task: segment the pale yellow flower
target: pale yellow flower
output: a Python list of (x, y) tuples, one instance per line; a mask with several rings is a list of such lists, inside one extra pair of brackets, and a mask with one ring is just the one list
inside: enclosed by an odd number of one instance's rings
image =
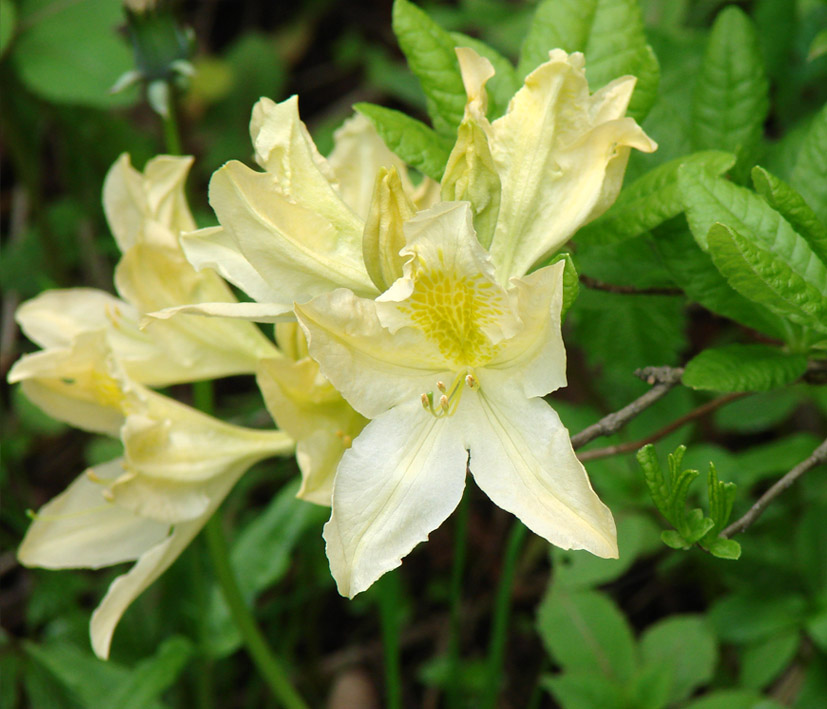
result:
[(295, 444), (283, 431), (256, 431), (226, 424), (130, 381), (114, 355), (103, 331), (79, 334), (67, 348), (53, 348), (22, 359), (10, 372), (10, 382), (21, 381), (25, 393), (48, 414), (85, 429), (122, 437), (124, 457), (96, 467), (80, 476), (67, 490), (43, 507), (34, 519), (17, 554), (24, 565), (51, 568), (100, 567), (136, 559), (133, 569), (115, 580), (92, 618), (91, 631), (93, 650), (105, 659), (116, 624), (130, 603), (172, 563), (212, 515), (240, 476), (253, 464), (270, 456), (292, 454)]
[(495, 73), (492, 64), (469, 47), (456, 49), (468, 99), (457, 142), (450, 157), (443, 180), (443, 198), (470, 200), (481, 242), (490, 250), (500, 285), (507, 285), (511, 277), (523, 275), (562, 246), (579, 227), (598, 217), (613, 203), (619, 193), (631, 148), (651, 153), (657, 146), (625, 112), (637, 79), (625, 75), (590, 95), (583, 54), (555, 49), (549, 52), (549, 60), (527, 75), (524, 85), (511, 99), (506, 114), (490, 123), (486, 117), (487, 103), (485, 84)]
[(123, 255), (115, 271), (115, 283), (122, 300), (96, 289), (80, 288), (48, 291), (21, 305), (15, 315), (23, 331), (32, 341), (44, 348), (67, 348), (79, 334), (105, 330), (113, 351), (132, 379), (153, 386), (254, 372), (259, 358), (279, 356), (275, 348), (254, 325), (241, 322), (182, 317), (170, 322), (149, 321), (145, 330), (139, 329), (144, 314), (170, 306), (201, 301), (236, 301), (230, 290), (218, 275), (208, 270), (197, 272), (186, 260), (177, 242), (181, 230), (192, 230), (195, 226), (184, 196), (184, 181), (193, 159), (159, 155), (148, 163), (143, 174), (132, 168), (128, 155), (122, 155), (109, 171), (104, 185), (103, 204), (111, 230)]
[(371, 420), (343, 456), (334, 481), (331, 518), (324, 531), (331, 570), (342, 595), (352, 596), (364, 590), (405, 556), (452, 512), (462, 496), (467, 467), (482, 490), (499, 506), (514, 513), (534, 532), (562, 548), (586, 549), (602, 557), (617, 557), (616, 531), (612, 515), (595, 494), (557, 414), (541, 397), (565, 384), (565, 353), (560, 332), (562, 263), (513, 280), (508, 291), (497, 284), (491, 259), (476, 240), (468, 202), (439, 204), (407, 221), (404, 275), (377, 300), (362, 297), (341, 288), (296, 307), (296, 315), (307, 333), (310, 353), (319, 363), (322, 372), (360, 414)]
[(347, 287), (362, 295), (375, 297), (380, 291), (370, 277), (363, 258), (363, 234), (379, 169), (394, 169), (409, 200), (421, 207), (435, 200), (434, 182), (426, 180), (415, 190), (403, 163), (385, 146), (368, 120), (358, 115), (348, 120), (335, 136), (335, 147), (328, 160), (321, 156), (299, 116), (296, 96), (278, 104), (263, 98), (254, 107), (250, 129), (256, 161), (264, 172), (253, 170), (236, 160), (228, 163), (214, 173), (210, 185), (210, 202), (222, 226), (190, 233), (182, 238), (182, 245), (190, 262), (198, 268), (211, 268), (252, 297), (256, 303), (225, 304), (221, 303), (203, 304), (167, 310), (155, 316), (168, 317), (184, 312), (233, 317), (269, 322), (292, 318), (292, 305), (338, 287)]

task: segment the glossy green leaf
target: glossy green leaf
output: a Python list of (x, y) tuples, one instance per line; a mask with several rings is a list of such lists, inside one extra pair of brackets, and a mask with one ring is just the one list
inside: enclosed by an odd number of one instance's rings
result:
[(57, 102), (102, 107), (130, 104), (138, 97), (135, 89), (113, 95), (109, 91), (119, 77), (134, 68), (132, 52), (116, 29), (124, 20), (121, 4), (106, 0), (78, 0), (74, 2), (63, 2), (59, 0), (23, 0), (19, 7), (19, 27), (25, 26), (16, 39), (12, 58), (19, 75), (28, 88), (46, 100)]
[(521, 82), (511, 61), (489, 45), (476, 38), (453, 31), (450, 35), (456, 47), (469, 47), (491, 62), (495, 70), (495, 74), (486, 84), (489, 101), (488, 115), (492, 120), (504, 114), (511, 99), (521, 86)]
[(725, 276), (732, 287), (747, 297), (803, 326), (827, 333), (827, 268), (807, 246), (805, 253), (786, 250), (785, 256), (796, 261), (793, 267), (776, 252), (758, 246), (755, 239), (746, 237), (727, 225), (714, 224), (707, 237), (711, 256), (718, 270)]
[(577, 232), (576, 237), (578, 242), (585, 241), (602, 244), (618, 242), (644, 233), (681, 213), (684, 209), (683, 202), (678, 186), (678, 169), (684, 165), (695, 165), (715, 175), (721, 175), (735, 164), (734, 155), (718, 151), (704, 151), (685, 156), (668, 162), (655, 168), (625, 187), (612, 207), (603, 215)]
[(701, 69), (697, 79), (692, 105), (693, 129), (693, 143), (696, 149), (717, 149), (730, 151), (737, 155), (739, 165), (748, 167), (753, 164), (762, 133), (769, 106), (767, 81), (761, 52), (752, 22), (740, 8), (731, 4), (720, 12), (712, 28)]
[(672, 223), (656, 229), (652, 243), (662, 262), (675, 282), (692, 301), (699, 303), (709, 310), (771, 336), (786, 340), (791, 325), (764, 307), (748, 299), (733, 289), (715, 267), (708, 254), (703, 252), (685, 226)]
[(823, 108), (816, 114), (801, 145), (791, 176), (790, 182), (801, 194), (823, 223), (827, 224), (827, 103)]
[(440, 134), (454, 138), (456, 134), (456, 129), (462, 118), (466, 101), (466, 96), (455, 52), (455, 42), (449, 33), (438, 25), (422, 10), (407, 0), (395, 0), (392, 15), (392, 27), (410, 68), (419, 80), (426, 97), (427, 109), (435, 130)]
[(827, 264), (827, 226), (822, 222), (800, 194), (786, 183), (763, 168), (756, 166), (752, 171), (752, 177), (755, 188), (773, 209), (780, 213), (807, 242), (823, 263)]
[(636, 649), (631, 630), (623, 614), (607, 596), (593, 591), (582, 591), (572, 592), (555, 588), (552, 583), (551, 590), (541, 602), (538, 612), (537, 628), (548, 652), (568, 673), (588, 672), (616, 682), (627, 682), (633, 675), (637, 666)]
[(803, 355), (788, 354), (776, 348), (758, 344), (741, 345), (735, 344), (723, 347), (704, 350), (687, 363), (682, 379), (684, 385), (697, 389), (725, 392), (739, 392), (762, 391), (785, 386), (799, 379), (806, 372), (807, 358)]
[(697, 688), (705, 684), (712, 678), (718, 656), (716, 639), (703, 616), (674, 615), (648, 628), (640, 639), (641, 662), (658, 667), (662, 673), (668, 673), (671, 679), (668, 696), (669, 703), (679, 701), (687, 697)]
[(366, 116), (373, 123), (384, 142), (405, 162), (419, 171), (437, 181), (441, 180), (452, 146), (452, 142), (423, 123), (399, 111), (367, 103), (354, 104), (354, 109)]
[(659, 78), (659, 66), (656, 56), (646, 41), (638, 0), (544, 0), (538, 5), (530, 30), (523, 43), (517, 71), (519, 76), (524, 76), (548, 59), (548, 51), (554, 48), (561, 48), (568, 52), (582, 51), (585, 55), (590, 88), (594, 92), (616, 78), (630, 74), (637, 77), (637, 84), (628, 113), (639, 121), (645, 117), (655, 100)]

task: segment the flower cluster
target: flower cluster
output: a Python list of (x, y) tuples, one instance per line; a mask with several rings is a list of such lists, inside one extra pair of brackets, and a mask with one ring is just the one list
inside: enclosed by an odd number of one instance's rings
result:
[[(250, 129), (258, 171), (232, 160), (212, 175), (208, 196), (220, 226), (196, 230), (182, 191), (190, 159), (160, 156), (138, 173), (123, 155), (109, 171), (103, 197), (107, 218), (122, 255), (114, 277), (120, 298), (90, 288), (48, 292), (21, 306), (17, 317), (25, 333), (43, 349), (20, 359), (9, 375), (40, 408), (77, 427), (121, 438), (124, 457), (89, 470), (38, 512), (18, 553), (23, 564), (52, 568), (99, 567), (135, 559), (133, 570), (115, 580), (92, 620), (93, 648), (105, 658), (116, 623), (131, 601), (160, 575), (191, 541), (249, 465), (270, 456), (295, 454), (304, 480), (298, 497), (332, 508), (324, 533), (331, 570), (341, 593), (352, 598), (392, 568), (450, 514), (460, 501), (468, 472), (490, 498), (552, 544), (612, 558), (618, 554), (613, 515), (595, 494), (557, 414), (542, 397), (566, 384), (561, 323), (563, 263), (542, 266), (580, 226), (602, 214), (617, 196), (631, 148), (651, 152), (656, 146), (625, 112), (636, 80), (625, 76), (590, 95), (582, 55), (555, 50), (525, 81), (502, 117), (488, 121), (485, 84), (494, 73), (490, 63), (470, 49), (457, 50), (468, 102), (440, 185), (426, 177), (416, 186), (402, 161), (385, 147), (368, 120), (356, 114), (337, 132), (335, 148), (327, 159), (320, 155), (299, 116), (297, 98), (255, 104)], [(252, 430), (224, 423), (151, 390), (158, 386), (253, 373), (278, 429)], [(275, 343), (250, 321), (275, 324)], [(252, 299), (239, 303), (225, 280)]]

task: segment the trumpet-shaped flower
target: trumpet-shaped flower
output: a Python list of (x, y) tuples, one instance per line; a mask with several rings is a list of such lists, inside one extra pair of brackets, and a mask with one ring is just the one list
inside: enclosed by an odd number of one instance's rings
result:
[(581, 226), (601, 215), (614, 201), (619, 193), (631, 148), (651, 153), (657, 146), (631, 117), (624, 117), (637, 79), (631, 76), (620, 77), (590, 96), (582, 54), (553, 49), (548, 60), (528, 75), (522, 88), (513, 97), (504, 116), (490, 122), (486, 119), (487, 102), (485, 84), (495, 74), (492, 64), (469, 47), (456, 49), (468, 99), (462, 123), (442, 181), (444, 199), (466, 199), (471, 201), (480, 241), (489, 248), (499, 282), (506, 285), (511, 277), (524, 275), (538, 262), (554, 253)]
[(231, 161), (214, 173), (210, 183), (210, 202), (222, 226), (190, 233), (182, 238), (182, 245), (190, 262), (197, 268), (211, 267), (258, 302), (254, 303), (212, 303), (168, 310), (161, 317), (187, 312), (273, 322), (291, 317), (292, 305), (342, 286), (366, 297), (380, 294), (364, 265), (362, 241), (379, 168), (394, 168), (405, 192), (413, 202), (423, 206), (435, 198), (434, 182), (426, 179), (416, 191), (407, 176), (405, 165), (384, 145), (370, 122), (359, 114), (350, 119), (336, 132), (334, 149), (328, 160), (320, 155), (298, 113), (298, 101), (296, 96), (278, 104), (263, 98), (254, 106), (250, 128), (256, 161), (265, 172), (254, 171), (238, 161)]
[(96, 289), (80, 288), (48, 291), (21, 305), (15, 316), (27, 336), (43, 348), (67, 348), (78, 335), (104, 329), (114, 352), (132, 379), (155, 386), (255, 371), (258, 358), (279, 356), (276, 348), (250, 323), (183, 317), (170, 322), (150, 321), (145, 331), (140, 329), (141, 319), (146, 313), (170, 306), (201, 301), (236, 301), (230, 290), (218, 275), (210, 271), (197, 272), (187, 261), (177, 242), (181, 231), (195, 228), (182, 189), (192, 159), (161, 155), (148, 162), (143, 175), (131, 166), (128, 155), (122, 155), (109, 171), (104, 187), (103, 204), (114, 237), (123, 254), (115, 273), (115, 284), (123, 300)]
[(90, 628), (93, 648), (98, 656), (107, 657), (114, 628), (130, 603), (167, 569), (208, 520), (241, 475), (255, 462), (271, 456), (291, 454), (295, 443), (282, 431), (256, 431), (226, 424), (128, 380), (113, 354), (103, 331), (79, 334), (68, 349), (54, 348), (23, 359), (11, 370), (10, 381), (22, 381), (25, 393), (50, 415), (81, 427), (121, 437), (124, 444), (124, 457), (94, 468), (77, 478), (67, 490), (43, 507), (35, 517), (17, 554), (24, 565), (50, 568), (101, 567), (136, 559), (135, 567), (116, 579), (94, 614)]
[(507, 291), (497, 283), (491, 261), (474, 236), (470, 206), (466, 202), (441, 204), (418, 214), (405, 225), (404, 274), (378, 300), (365, 299), (343, 288), (296, 307), (297, 316), (308, 337), (310, 355), (318, 361), (322, 372), (359, 413), (372, 420), (343, 455), (334, 483), (331, 516), (324, 533), (332, 572), (342, 594), (353, 597), (393, 567), (449, 515), (461, 499), (467, 468), (483, 491), (499, 506), (517, 515), (531, 530), (562, 548), (586, 549), (604, 558), (617, 556), (616, 531), (610, 511), (599, 501), (556, 413), (540, 397), (565, 384), (565, 353), (560, 332), (562, 264), (546, 267), (513, 282)]

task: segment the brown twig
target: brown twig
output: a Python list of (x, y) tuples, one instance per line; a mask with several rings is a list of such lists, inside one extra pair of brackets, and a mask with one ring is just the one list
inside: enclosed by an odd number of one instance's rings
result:
[(827, 440), (824, 440), (809, 457), (794, 467), (773, 485), (755, 502), (747, 513), (735, 522), (726, 527), (720, 534), (721, 537), (728, 538), (745, 530), (759, 517), (770, 503), (806, 472), (820, 464), (827, 462)]
[(634, 451), (648, 444), (653, 443), (663, 438), (689, 422), (705, 415), (737, 399), (744, 397), (747, 393), (732, 393), (710, 401), (689, 412), (645, 438), (637, 441), (629, 442), (585, 452), (578, 456), (581, 462), (602, 458)]
[(598, 437), (611, 435), (619, 430), (630, 420), (661, 398), (680, 382), (683, 372), (683, 368), (661, 367), (647, 367), (636, 371), (635, 375), (642, 379), (652, 386), (650, 390), (623, 408), (604, 417), (597, 422), (571, 437), (572, 446), (575, 450), (585, 445)]
[(633, 286), (614, 284), (609, 284), (598, 280), (584, 274), (580, 274), (579, 279), (580, 283), (589, 288), (618, 294), (635, 295), (684, 295), (681, 289), (669, 287), (653, 287), (640, 289)]

